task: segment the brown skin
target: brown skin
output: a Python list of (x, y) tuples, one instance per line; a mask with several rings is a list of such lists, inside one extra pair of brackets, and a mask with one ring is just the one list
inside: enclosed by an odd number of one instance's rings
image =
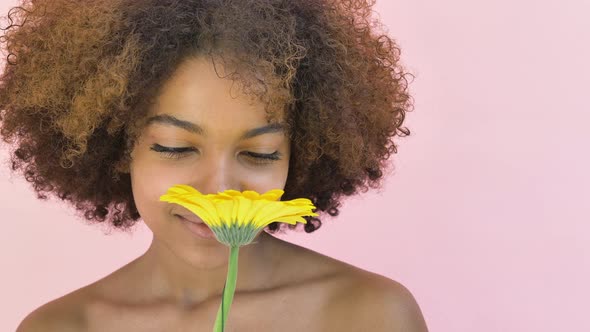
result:
[[(289, 141), (283, 131), (268, 132), (246, 139), (242, 139), (244, 132), (267, 125), (264, 105), (232, 89), (232, 81), (219, 78), (211, 61), (202, 57), (186, 61), (165, 86), (150, 115), (166, 114), (199, 125), (204, 132), (194, 133), (170, 124), (152, 123), (144, 128), (133, 151), (130, 171), (135, 202), (146, 224), (154, 234), (152, 243), (146, 253), (106, 278), (62, 298), (33, 313), (18, 331), (34, 331), (30, 326), (47, 314), (66, 319), (61, 324), (72, 324), (72, 331), (210, 331), (216, 315), (227, 270), (228, 248), (215, 240), (196, 237), (173, 215), (188, 212), (180, 206), (159, 201), (159, 196), (175, 183), (190, 184), (205, 194), (229, 189), (265, 191), (284, 187), (289, 167)], [(263, 231), (252, 244), (241, 248), (239, 260), (239, 276), (227, 331), (290, 331), (363, 330), (370, 325), (372, 331), (390, 331), (404, 327), (403, 331), (425, 331), (423, 319), (411, 295), (405, 299), (394, 290), (399, 284), (354, 268), (345, 264), (275, 238)], [(194, 151), (172, 156), (151, 150), (154, 144), (176, 147), (191, 147)], [(411, 312), (380, 312), (382, 301), (400, 301)], [(270, 154), (279, 151), (279, 160), (253, 158), (249, 153)], [(358, 318), (342, 321), (348, 312)], [(358, 299), (367, 301), (360, 309)]]
[[(203, 301), (212, 296), (217, 296), (223, 285), (227, 272), (228, 247), (212, 239), (199, 238), (187, 231), (186, 227), (174, 214), (192, 214), (182, 206), (159, 201), (159, 197), (175, 184), (189, 184), (204, 194), (215, 193), (228, 189), (243, 191), (252, 190), (262, 193), (272, 189), (284, 189), (289, 167), (289, 139), (284, 131), (262, 133), (253, 137), (243, 138), (244, 134), (257, 128), (264, 128), (267, 124), (264, 105), (240, 93), (231, 80), (218, 78), (217, 72), (226, 70), (218, 64), (216, 69), (207, 57), (185, 62), (165, 86), (150, 116), (160, 116), (164, 114), (198, 125), (204, 132), (195, 133), (171, 124), (153, 122), (145, 127), (132, 153), (131, 172), (132, 186), (136, 205), (146, 224), (154, 234), (151, 246), (140, 261), (144, 273), (151, 276), (153, 285), (159, 285), (154, 291), (168, 302)], [(245, 289), (255, 289), (264, 287), (265, 277), (274, 264), (267, 242), (273, 237), (266, 235), (255, 240), (255, 244), (244, 247), (239, 255), (243, 266), (240, 272), (240, 281)], [(172, 155), (152, 150), (155, 143), (165, 147), (188, 148), (187, 152)], [(267, 159), (274, 154), (280, 159)]]
[[(416, 301), (406, 288), (400, 284), (380, 276), (363, 271), (300, 247), (278, 241), (276, 247), (290, 263), (276, 268), (268, 286), (262, 289), (241, 291), (239, 282), (226, 331), (249, 331), (322, 332), (326, 331), (361, 332), (367, 331), (386, 332), (427, 332), (426, 324)], [(220, 301), (219, 297), (184, 307), (155, 298), (149, 298), (151, 284), (139, 278), (138, 263), (134, 261), (104, 279), (45, 305), (28, 316), (22, 323), (17, 332), (57, 331), (62, 332), (88, 332), (111, 331), (116, 332), (211, 331)]]
[[(389, 156), (397, 151), (392, 138), (410, 134), (402, 125), (406, 112), (412, 110), (405, 72), (399, 62), (399, 49), (392, 39), (379, 33), (369, 15), (373, 1), (261, 0), (252, 1), (96, 0), (80, 5), (80, 1), (54, 0), (23, 1), (22, 8), (11, 11), (11, 24), (2, 41), (8, 57), (0, 87), (0, 138), (15, 145), (11, 156), (12, 170), (22, 172), (42, 200), (51, 195), (71, 203), (88, 220), (126, 231), (142, 218), (154, 233), (153, 243), (144, 255), (107, 277), (39, 308), (24, 320), (18, 331), (211, 331), (227, 266), (227, 249), (215, 242), (194, 238), (179, 223), (174, 214), (184, 210), (156, 199), (172, 184), (188, 183), (207, 193), (229, 188), (262, 190), (285, 188), (284, 198), (309, 197), (322, 215), (337, 215), (341, 197), (379, 186)], [(239, 278), (228, 331), (426, 331), (424, 320), (412, 295), (402, 285), (261, 233), (254, 244), (241, 250)], [(147, 117), (165, 113), (203, 126), (207, 135), (190, 134), (181, 129), (160, 124), (144, 125)], [(149, 148), (154, 144), (197, 148), (178, 159), (167, 159)], [(242, 133), (272, 123), (283, 123), (285, 130), (242, 140)], [(215, 59), (228, 79), (214, 78), (203, 59)], [(259, 165), (255, 153), (268, 154), (278, 150), (282, 158)], [(321, 226), (320, 218), (310, 218), (304, 230), (311, 233)], [(274, 222), (267, 230), (271, 234), (280, 226)], [(194, 56), (204, 61), (186, 62)]]

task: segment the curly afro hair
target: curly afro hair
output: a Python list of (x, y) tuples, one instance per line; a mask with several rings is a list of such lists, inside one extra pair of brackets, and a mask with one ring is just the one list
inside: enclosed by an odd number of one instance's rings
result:
[[(374, 1), (362, 0), (23, 0), (6, 15), (1, 43), (6, 61), (0, 84), (0, 137), (11, 146), (10, 165), (12, 170), (23, 174), (42, 200), (52, 195), (72, 204), (89, 223), (104, 223), (114, 229), (128, 230), (140, 217), (134, 202), (129, 174), (125, 171), (131, 148), (138, 136), (137, 124), (146, 117), (146, 110), (164, 83), (185, 58), (202, 54), (224, 58), (251, 72), (262, 73), (252, 82), (251, 75), (236, 75), (229, 78), (243, 82), (247, 90), (270, 104), (283, 104), (291, 142), (291, 156), (284, 198), (309, 197), (321, 213), (336, 216), (343, 197), (379, 187), (390, 156), (398, 151), (392, 138), (407, 136), (411, 132), (402, 125), (406, 112), (412, 110), (412, 99), (408, 92), (408, 74), (400, 63), (400, 50), (396, 42), (382, 31), (383, 26), (371, 15)], [(320, 218), (309, 218), (304, 228), (309, 234), (321, 226)], [(267, 226), (271, 233), (280, 230), (278, 222)]]

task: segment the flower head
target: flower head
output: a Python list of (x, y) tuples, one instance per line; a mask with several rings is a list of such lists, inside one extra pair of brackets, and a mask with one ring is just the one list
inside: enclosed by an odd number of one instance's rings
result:
[(204, 195), (194, 188), (187, 185), (176, 185), (168, 189), (167, 193), (161, 196), (159, 200), (181, 205), (198, 216), (209, 226), (216, 236), (218, 241), (229, 246), (240, 246), (250, 243), (264, 227), (275, 221), (294, 224), (298, 222), (307, 223), (303, 216), (318, 216), (312, 210), (316, 208), (309, 199), (303, 198), (294, 199), (289, 201), (279, 201), (285, 191), (278, 189), (274, 189), (262, 194), (252, 191), (244, 191), (228, 190), (215, 194)]

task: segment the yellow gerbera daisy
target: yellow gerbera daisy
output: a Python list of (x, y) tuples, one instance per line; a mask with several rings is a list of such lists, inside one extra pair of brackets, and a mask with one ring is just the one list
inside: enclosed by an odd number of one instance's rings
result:
[(230, 246), (240, 246), (250, 243), (263, 228), (269, 224), (276, 221), (292, 224), (299, 222), (307, 223), (303, 216), (318, 216), (311, 211), (316, 208), (309, 199), (301, 198), (288, 201), (279, 201), (285, 191), (278, 189), (270, 190), (262, 194), (249, 190), (242, 192), (234, 190), (228, 190), (215, 194), (204, 195), (194, 188), (187, 185), (176, 185), (168, 189), (167, 193), (161, 196), (159, 200), (181, 205), (198, 216), (209, 226), (220, 242)]
[(316, 208), (309, 199), (303, 198), (294, 199), (289, 201), (279, 201), (285, 191), (278, 189), (274, 189), (262, 194), (252, 191), (244, 191), (228, 190), (215, 194), (204, 195), (194, 188), (187, 185), (176, 185), (168, 189), (167, 193), (161, 196), (159, 200), (181, 205), (201, 218), (212, 230), (218, 241), (230, 247), (230, 255), (228, 265), (228, 272), (221, 303), (214, 326), (214, 330), (223, 332), (229, 309), (233, 300), (237, 279), (238, 257), (239, 247), (250, 243), (263, 228), (272, 222), (276, 221), (294, 224), (298, 222), (307, 223), (303, 216), (318, 216), (312, 210)]

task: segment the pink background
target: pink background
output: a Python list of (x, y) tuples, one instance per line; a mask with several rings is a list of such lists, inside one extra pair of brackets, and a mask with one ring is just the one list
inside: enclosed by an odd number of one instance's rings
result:
[[(590, 84), (590, 4), (584, 0), (542, 1), (524, 0), (469, 1), (380, 0), (376, 9), (402, 47), (404, 63), (417, 77), (411, 86), (416, 102), (416, 110), (408, 115), (407, 125), (414, 134), (400, 141), (399, 154), (393, 158), (397, 166), (382, 191), (349, 200), (336, 220), (328, 220), (317, 234), (287, 237), (291, 241), (401, 282), (415, 295), (431, 331), (590, 331), (590, 285), (590, 217), (590, 149), (588, 91)], [(149, 233), (142, 227), (132, 236), (117, 234), (107, 236), (75, 219), (72, 211), (56, 201), (39, 202), (21, 178), (11, 178), (7, 166), (0, 170), (0, 203), (2, 226), (0, 237), (0, 331), (12, 331), (27, 313), (46, 302), (98, 279), (143, 253), (149, 242)], [(2, 14), (16, 1), (1, 1)], [(6, 148), (0, 148), (0, 159), (6, 160)]]

